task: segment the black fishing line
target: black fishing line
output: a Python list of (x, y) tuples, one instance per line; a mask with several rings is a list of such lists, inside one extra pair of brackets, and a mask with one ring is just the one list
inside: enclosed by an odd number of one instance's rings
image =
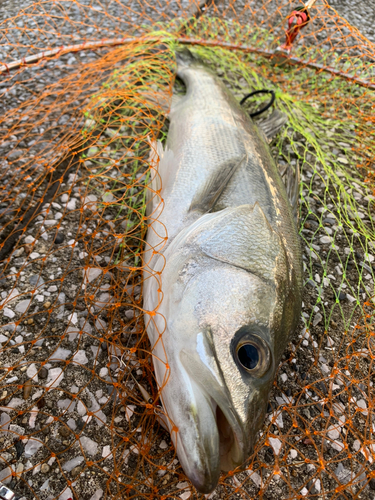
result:
[(255, 117), (263, 113), (269, 109), (273, 104), (275, 100), (275, 92), (272, 90), (261, 89), (263, 90), (256, 90), (252, 92), (247, 95), (240, 101), (240, 105), (243, 105), (247, 99), (255, 95), (260, 94), (271, 94), (271, 98), (269, 102), (260, 110), (252, 113), (249, 113), (250, 117)]

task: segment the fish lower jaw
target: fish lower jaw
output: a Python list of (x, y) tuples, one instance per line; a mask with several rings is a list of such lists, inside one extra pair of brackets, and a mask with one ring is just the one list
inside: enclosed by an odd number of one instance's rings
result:
[(227, 472), (235, 469), (243, 463), (245, 458), (232, 427), (226, 418), (220, 407), (216, 404), (216, 422), (219, 439), (220, 467), (221, 471)]
[[(221, 409), (211, 397), (208, 403), (212, 410), (212, 419), (209, 425), (206, 426), (206, 436), (200, 435), (203, 442), (217, 441), (213, 448), (201, 446), (200, 460), (193, 465), (194, 461), (190, 458), (188, 467), (183, 465), (185, 471), (190, 480), (199, 493), (207, 494), (212, 492), (217, 486), (221, 470), (225, 472), (235, 469), (242, 464), (244, 460), (243, 453), (233, 430)], [(215, 458), (212, 454), (215, 449)], [(209, 429), (209, 433), (207, 436), (207, 429)], [(185, 454), (187, 450), (185, 445)]]

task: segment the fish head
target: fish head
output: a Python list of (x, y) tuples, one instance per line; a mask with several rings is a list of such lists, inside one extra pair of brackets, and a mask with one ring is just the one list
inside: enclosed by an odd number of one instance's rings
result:
[(223, 210), (221, 214), (208, 214), (169, 248), (166, 254), (167, 264), (163, 274), (164, 297), (160, 310), (166, 319), (166, 327), (163, 336), (163, 348), (167, 357), (170, 374), (161, 391), (162, 402), (169, 419), (171, 434), (183, 469), (199, 492), (208, 493), (214, 489), (219, 479), (220, 470), (229, 471), (241, 466), (250, 455), (265, 416), (269, 395), (282, 352), (286, 344), (298, 305), (290, 294), (288, 261), (281, 241), (267, 223), (261, 210), (247, 206)]

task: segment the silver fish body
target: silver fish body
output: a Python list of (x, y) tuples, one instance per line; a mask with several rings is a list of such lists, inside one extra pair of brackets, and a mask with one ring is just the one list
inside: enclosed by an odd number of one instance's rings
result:
[(262, 426), (275, 373), (290, 335), (296, 327), (300, 317), (302, 282), (302, 270), (299, 238), (292, 209), (281, 178), (263, 134), (242, 109), (226, 87), (202, 64), (185, 56), (179, 63), (178, 74), (186, 84), (187, 93), (170, 111), (170, 125), (165, 152), (159, 143), (153, 161), (160, 157), (152, 185), (153, 191), (159, 192), (163, 201), (159, 204), (157, 195), (149, 204), (150, 223), (144, 255), (144, 304), (146, 325), (152, 348), (154, 368), (168, 427), (183, 469), (196, 488), (203, 493), (211, 492), (217, 484), (221, 470), (234, 470), (250, 456), (257, 433)]

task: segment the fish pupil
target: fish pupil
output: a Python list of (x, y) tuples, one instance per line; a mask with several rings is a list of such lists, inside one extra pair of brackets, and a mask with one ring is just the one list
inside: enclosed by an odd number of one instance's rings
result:
[(246, 369), (250, 370), (254, 369), (257, 365), (259, 361), (259, 353), (257, 348), (252, 344), (243, 344), (238, 350), (238, 358), (240, 362)]

